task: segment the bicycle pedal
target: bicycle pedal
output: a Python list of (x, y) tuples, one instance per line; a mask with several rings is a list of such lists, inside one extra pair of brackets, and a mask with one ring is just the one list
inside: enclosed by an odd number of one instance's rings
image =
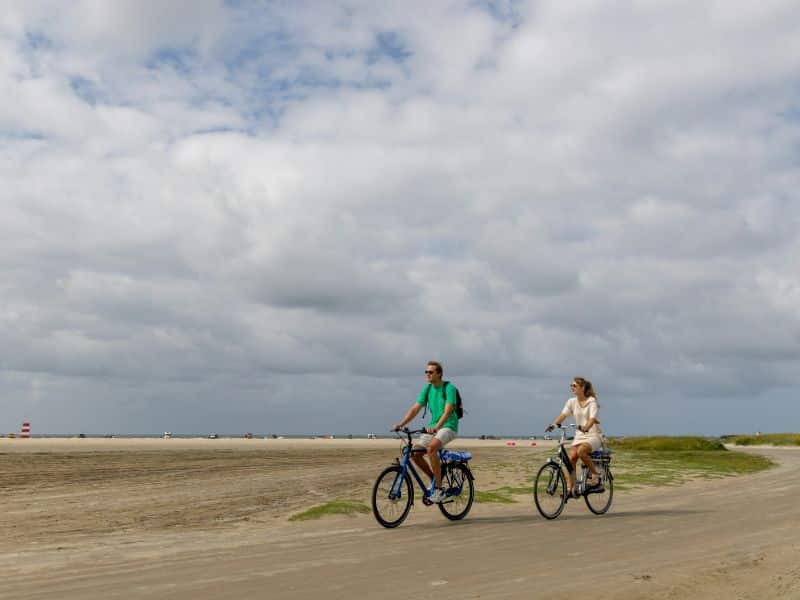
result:
[(429, 506), (433, 504), (428, 497), (423, 497), (422, 499), (423, 505), (428, 506)]

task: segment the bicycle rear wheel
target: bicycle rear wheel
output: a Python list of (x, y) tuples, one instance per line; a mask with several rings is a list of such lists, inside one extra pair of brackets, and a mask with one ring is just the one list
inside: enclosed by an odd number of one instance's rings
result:
[(603, 488), (603, 492), (587, 491), (584, 497), (587, 506), (592, 513), (599, 515), (605, 514), (610, 508), (613, 498), (613, 477), (608, 464), (604, 464), (598, 470)]
[(557, 464), (551, 463), (547, 463), (538, 470), (534, 484), (534, 498), (536, 506), (542, 516), (548, 519), (554, 519), (560, 515), (563, 510), (566, 503), (566, 482), (562, 470)]
[(447, 465), (442, 465), (444, 473), (443, 482), (447, 492), (447, 498), (438, 506), (443, 515), (450, 520), (459, 520), (464, 518), (471, 508), (474, 498), (474, 487), (472, 478), (467, 467), (461, 464)]
[(413, 500), (413, 489), (408, 473), (403, 476), (402, 467), (395, 465), (386, 468), (378, 477), (374, 485), (372, 493), (372, 507), (375, 518), (381, 525), (387, 528), (394, 528), (401, 524), (405, 519), (410, 511)]

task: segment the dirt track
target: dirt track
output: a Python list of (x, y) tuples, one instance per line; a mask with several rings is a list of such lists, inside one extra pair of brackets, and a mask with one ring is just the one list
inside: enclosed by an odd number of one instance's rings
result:
[[(19, 598), (303, 598), (400, 597), (447, 598), (543, 598), (563, 594), (590, 594), (592, 598), (800, 598), (800, 506), (793, 494), (800, 483), (800, 449), (755, 449), (780, 461), (781, 467), (747, 477), (697, 481), (678, 487), (619, 493), (608, 516), (592, 516), (581, 502), (571, 502), (562, 516), (551, 523), (538, 516), (532, 502), (504, 506), (477, 504), (464, 522), (447, 523), (438, 512), (416, 503), (408, 520), (397, 530), (383, 530), (370, 515), (324, 519), (308, 523), (289, 523), (257, 500), (264, 495), (257, 454), (237, 461), (240, 484), (255, 487), (247, 502), (236, 504), (237, 494), (206, 469), (225, 471), (225, 457), (165, 461), (162, 474), (149, 473), (147, 460), (114, 483), (116, 509), (108, 510), (108, 479), (93, 480), (88, 465), (83, 482), (40, 483), (36, 497), (28, 483), (17, 480), (0, 493), (4, 508), (0, 523), (5, 542), (0, 558), (0, 572), (4, 572), (0, 597)], [(320, 481), (316, 463), (302, 467), (306, 484)], [(201, 512), (191, 517), (174, 512), (177, 501)], [(239, 520), (216, 519), (228, 501)], [(48, 536), (43, 525), (52, 514), (59, 528)], [(290, 493), (282, 501), (288, 505), (305, 500)], [(353, 458), (353, 475), (367, 466)], [(40, 529), (25, 537), (26, 522)], [(82, 468), (61, 465), (71, 476)], [(117, 514), (118, 523), (106, 522)], [(177, 469), (184, 479), (171, 475)], [(174, 524), (163, 516), (173, 514)]]

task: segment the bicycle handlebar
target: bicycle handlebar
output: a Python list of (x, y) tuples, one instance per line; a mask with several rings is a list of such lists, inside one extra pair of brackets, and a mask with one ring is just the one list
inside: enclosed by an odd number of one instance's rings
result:
[(406, 427), (402, 427), (404, 428), (390, 430), (394, 433), (401, 432), (406, 434), (427, 433), (427, 428), (424, 428), (416, 430), (410, 430)]
[(552, 429), (559, 429), (563, 430), (569, 428), (575, 428), (578, 426), (575, 424), (570, 424), (566, 427), (565, 427), (560, 424), (551, 424), (551, 425), (546, 426), (545, 431), (552, 431)]

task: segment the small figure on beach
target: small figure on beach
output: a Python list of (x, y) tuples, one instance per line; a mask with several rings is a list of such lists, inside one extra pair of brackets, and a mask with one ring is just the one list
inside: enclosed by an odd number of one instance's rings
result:
[(574, 417), (577, 427), (577, 431), (570, 448), (569, 457), (573, 468), (568, 471), (568, 483), (570, 494), (574, 496), (574, 471), (579, 457), (591, 473), (589, 488), (595, 488), (600, 485), (599, 476), (590, 455), (594, 451), (599, 450), (603, 443), (603, 435), (599, 425), (599, 404), (591, 382), (581, 377), (575, 377), (570, 385), (570, 389), (574, 396), (569, 398), (560, 414), (546, 430), (551, 431), (569, 417)]
[(425, 448), (430, 466), (421, 453), (414, 453), (412, 457), (416, 465), (436, 483), (436, 489), (430, 497), (431, 502), (440, 503), (445, 496), (445, 490), (439, 486), (442, 479), (441, 470), (441, 462), (438, 455), (438, 451), (456, 438), (458, 430), (458, 417), (456, 413), (457, 391), (453, 384), (443, 380), (443, 367), (438, 361), (428, 361), (424, 372), (427, 382), (417, 399), (400, 422), (393, 425), (392, 430), (399, 430), (412, 420), (424, 406), (430, 410), (431, 418), (426, 430), (429, 432), (420, 436), (415, 448)]

